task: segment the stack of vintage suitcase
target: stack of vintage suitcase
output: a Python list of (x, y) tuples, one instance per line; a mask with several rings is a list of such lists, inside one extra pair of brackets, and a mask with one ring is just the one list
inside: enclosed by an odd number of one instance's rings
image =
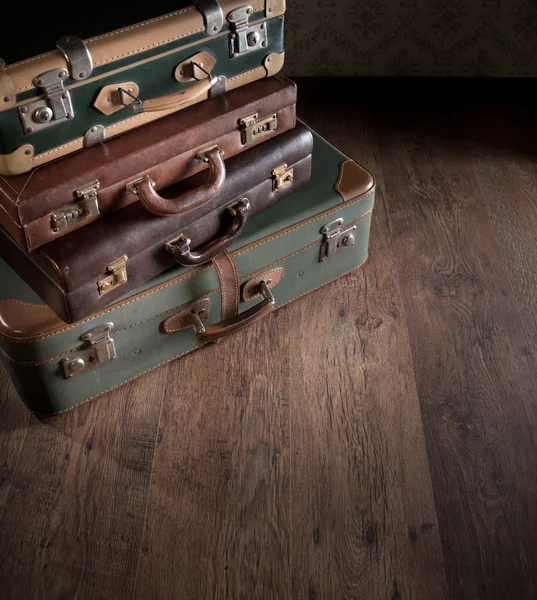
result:
[[(105, 21), (112, 32), (94, 37), (101, 29), (102, 14), (75, 16), (67, 10), (43, 28), (39, 15), (25, 15), (25, 44), (0, 47), (0, 142), (0, 356), (26, 406), (38, 413), (62, 412), (199, 347), (244, 329), (283, 305), (361, 265), (366, 260), (375, 181), (369, 173), (296, 119), (296, 86), (279, 73), (284, 63), (283, 35), (285, 0), (260, 0), (249, 5), (237, 0), (179, 0), (171, 3), (111, 7)], [(53, 52), (50, 41), (65, 33), (68, 25), (77, 36), (60, 37)]]

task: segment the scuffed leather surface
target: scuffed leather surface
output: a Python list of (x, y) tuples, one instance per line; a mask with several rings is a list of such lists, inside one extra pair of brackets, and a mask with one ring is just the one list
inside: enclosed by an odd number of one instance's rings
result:
[[(99, 206), (102, 216), (137, 201), (137, 197), (126, 192), (125, 184), (149, 174), (160, 190), (189, 177), (206, 168), (205, 163), (195, 160), (196, 152), (217, 144), (224, 150), (226, 160), (252, 146), (242, 146), (238, 123), (239, 119), (257, 112), (263, 117), (278, 112), (279, 124), (278, 130), (261, 141), (266, 140), (293, 127), (295, 123), (296, 86), (281, 75), (239, 88), (228, 93), (109, 140), (104, 144), (93, 147), (23, 175), (7, 178), (0, 176), (0, 203), (15, 222), (22, 226), (26, 225), (26, 235), (34, 248), (56, 237), (51, 231), (49, 213), (73, 201), (74, 190), (96, 180), (100, 181)], [(91, 222), (87, 219), (81, 226)]]
[[(249, 219), (285, 198), (309, 181), (311, 174), (312, 135), (308, 128), (300, 123), (296, 128), (234, 157), (227, 162), (227, 178), (221, 193), (207, 205), (199, 208), (186, 215), (163, 217), (151, 215), (137, 202), (117, 213), (108, 215), (76, 232), (52, 242), (28, 255), (13, 242), (6, 242), (5, 235), (0, 236), (0, 251), (5, 259), (67, 323), (79, 320), (113, 302), (174, 264), (176, 259), (165, 250), (165, 244), (182, 233), (190, 238), (194, 249), (215, 237), (226, 223), (223, 216), (228, 206), (243, 197), (247, 197), (251, 205)], [(128, 255), (127, 267), (128, 281), (104, 296), (99, 296), (97, 282), (105, 276), (107, 266), (124, 254)], [(276, 192), (272, 188), (272, 170), (284, 163), (294, 168), (294, 184)], [(202, 172), (160, 193), (173, 197), (177, 195), (177, 187), (195, 189), (207, 175)]]

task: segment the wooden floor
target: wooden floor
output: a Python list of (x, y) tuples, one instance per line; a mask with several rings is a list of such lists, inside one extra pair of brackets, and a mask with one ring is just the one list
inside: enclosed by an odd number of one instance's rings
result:
[(535, 599), (537, 595), (537, 368), (537, 117), (533, 107), (501, 106), (302, 106), (301, 115), (376, 175), (378, 187), (369, 260), (364, 268), (285, 308), (251, 330), (150, 373), (116, 391), (58, 417), (39, 422), (22, 407), (4, 373), (0, 373), (0, 598), (5, 599), (303, 599), (307, 600), (372, 599)]

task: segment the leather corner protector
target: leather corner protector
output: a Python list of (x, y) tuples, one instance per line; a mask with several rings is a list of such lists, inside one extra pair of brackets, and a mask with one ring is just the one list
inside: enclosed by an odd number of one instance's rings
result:
[(270, 54), (264, 58), (264, 67), (267, 73), (267, 77), (270, 77), (280, 72), (284, 66), (285, 58), (285, 51), (283, 51), (279, 54), (275, 53)]
[(5, 68), (5, 61), (0, 58), (0, 112), (13, 108), (16, 103), (16, 94), (14, 85)]
[(165, 319), (162, 324), (162, 329), (164, 333), (173, 333), (185, 330), (192, 327), (192, 318), (191, 316), (194, 311), (198, 313), (202, 322), (207, 320), (210, 316), (210, 301), (208, 298), (191, 303), (181, 311)]
[(242, 287), (242, 298), (244, 302), (250, 302), (262, 294), (259, 288), (259, 284), (264, 280), (270, 290), (277, 285), (283, 280), (284, 272), (284, 268), (276, 268), (247, 281)]
[(266, 0), (266, 17), (270, 18), (282, 15), (286, 12), (286, 0)]
[(367, 193), (374, 187), (375, 181), (371, 173), (351, 159), (340, 164), (340, 172), (338, 180), (336, 184), (335, 189), (345, 202), (354, 199)]
[[(174, 72), (174, 76), (177, 82), (183, 83), (202, 80), (208, 78), (208, 75), (204, 71), (211, 73), (217, 61), (212, 55), (205, 51), (202, 51), (192, 56), (178, 64)], [(203, 67), (204, 72), (195, 65), (190, 68), (191, 63), (196, 63)]]
[(10, 154), (4, 155), (0, 155), (0, 174), (2, 175), (11, 176), (23, 174), (31, 170), (33, 165), (34, 147), (29, 144), (25, 144)]
[[(139, 86), (133, 82), (124, 82), (120, 83), (108, 85), (101, 89), (93, 104), (94, 108), (98, 110), (105, 115), (110, 115), (126, 107), (121, 101), (120, 93), (118, 92), (119, 88), (123, 88), (131, 94), (137, 97), (139, 94)], [(134, 99), (127, 96), (127, 105), (133, 103)]]
[(66, 326), (65, 324), (48, 306), (29, 303), (17, 300), (7, 300), (0, 302), (0, 334), (7, 338), (16, 339), (33, 339)]

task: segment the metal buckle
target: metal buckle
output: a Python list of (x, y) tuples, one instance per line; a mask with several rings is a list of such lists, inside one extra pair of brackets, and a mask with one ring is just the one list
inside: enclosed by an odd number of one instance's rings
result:
[(338, 254), (344, 250), (354, 246), (356, 241), (355, 238), (356, 226), (350, 227), (342, 231), (341, 228), (344, 222), (342, 217), (324, 226), (321, 231), (324, 237), (321, 244), (320, 259), (320, 263)]
[(100, 214), (98, 202), (98, 192), (100, 185), (99, 181), (96, 181), (75, 191), (75, 196), (81, 200), (66, 205), (51, 214), (51, 227), (54, 232), (58, 232), (81, 222), (81, 221), (91, 217), (95, 217)]
[(249, 17), (253, 14), (254, 10), (251, 6), (246, 6), (235, 9), (228, 15), (228, 19), (232, 32), (230, 35), (230, 56), (234, 58), (247, 53), (266, 47), (268, 43), (266, 24), (265, 22), (255, 25), (249, 26)]
[(294, 180), (294, 169), (292, 168), (288, 170), (287, 168), (287, 164), (283, 164), (272, 171), (273, 183), (273, 192), (276, 192), (292, 184)]
[(254, 142), (277, 130), (278, 124), (277, 114), (274, 114), (266, 118), (260, 120), (258, 113), (239, 120), (241, 131), (241, 143), (244, 145)]
[(107, 267), (107, 271), (111, 274), (98, 282), (99, 295), (103, 295), (111, 291), (127, 281), (126, 263), (128, 259), (128, 255), (124, 255), (112, 263)]
[(43, 130), (59, 123), (65, 120), (74, 118), (74, 112), (69, 92), (64, 89), (63, 82), (68, 75), (67, 69), (63, 68), (49, 71), (37, 76), (34, 81), (35, 86), (42, 89), (45, 97), (19, 107), (19, 113), (21, 118), (25, 133), (30, 134)]
[(78, 351), (61, 360), (61, 365), (65, 378), (68, 379), (94, 369), (113, 360), (117, 357), (114, 340), (110, 336), (110, 332), (113, 327), (113, 323), (108, 323), (90, 330), (83, 334), (80, 339), (88, 343)]

